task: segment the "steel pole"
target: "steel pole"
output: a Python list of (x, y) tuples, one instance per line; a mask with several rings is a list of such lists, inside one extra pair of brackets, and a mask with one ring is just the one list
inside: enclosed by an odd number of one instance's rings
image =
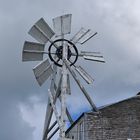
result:
[[(61, 93), (61, 119), (62, 125), (62, 129), (61, 133), (62, 132), (61, 136), (60, 136), (62, 140), (65, 140), (66, 124), (66, 99), (67, 85), (67, 68), (64, 62), (63, 61), (62, 72), (62, 78)], [(63, 52), (62, 56), (63, 54), (63, 59), (67, 59), (68, 50), (67, 45), (66, 43), (65, 45), (63, 41)]]

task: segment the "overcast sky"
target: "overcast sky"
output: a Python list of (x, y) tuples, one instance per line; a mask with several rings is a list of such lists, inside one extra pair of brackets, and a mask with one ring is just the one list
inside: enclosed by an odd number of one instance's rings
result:
[[(45, 115), (45, 111), (47, 102), (47, 91), (50, 81), (48, 81), (40, 88), (33, 75), (32, 68), (38, 63), (25, 63), (21, 62), (22, 50), (25, 39), (26, 40), (35, 41), (27, 34), (32, 25), (39, 19), (43, 17), (52, 28), (52, 18), (56, 17), (60, 15), (69, 13), (73, 14), (72, 21), (72, 35), (78, 31), (82, 27), (86, 27), (98, 32), (98, 35), (82, 46), (78, 45), (79, 49), (83, 50), (100, 51), (103, 55), (106, 61), (105, 65), (93, 62), (84, 61), (83, 59), (78, 60), (77, 64), (82, 65), (91, 75), (95, 79), (94, 84), (89, 86), (83, 80), (82, 82), (92, 98), (94, 102), (98, 107), (104, 105), (116, 102), (136, 95), (140, 88), (140, 12), (140, 0), (122, 0), (120, 1), (114, 0), (42, 0), (0, 0), (0, 140), (41, 140), (42, 136), (42, 132)], [(83, 95), (71, 78), (72, 95), (68, 97), (67, 103), (71, 113), (74, 117), (78, 117), (83, 111), (88, 111), (91, 109)]]

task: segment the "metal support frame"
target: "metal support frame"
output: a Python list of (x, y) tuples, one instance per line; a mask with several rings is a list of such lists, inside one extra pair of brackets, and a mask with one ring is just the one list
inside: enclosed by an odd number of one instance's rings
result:
[[(64, 64), (62, 68), (62, 77), (61, 77), (57, 88), (54, 82), (53, 86), (53, 90), (56, 90), (56, 93), (54, 97), (53, 96), (51, 92), (49, 92), (51, 98), (49, 99), (53, 100), (51, 102), (52, 108), (50, 105), (51, 110), (52, 110), (51, 112), (55, 111), (54, 112), (57, 119), (57, 121), (59, 125), (59, 126), (51, 135), (51, 137), (49, 136), (50, 139), (60, 128), (60, 139), (63, 140), (65, 139), (65, 134), (66, 128), (65, 130), (66, 122), (66, 113), (67, 115), (67, 116), (71, 124), (73, 123), (73, 121), (67, 108), (66, 107), (65, 98), (67, 90), (67, 67), (68, 69), (77, 83), (80, 88), (84, 94), (91, 106), (94, 111), (98, 111), (98, 110), (92, 100), (88, 94), (85, 89), (80, 82), (75, 73), (71, 68), (69, 65), (68, 61), (65, 59), (65, 55), (63, 60)], [(59, 118), (58, 113), (55, 106), (55, 103), (57, 99), (58, 97), (61, 103), (61, 118)], [(47, 129), (47, 134), (51, 131), (56, 124), (56, 122), (54, 122), (54, 123), (51, 127)], [(52, 115), (53, 114), (49, 115), (52, 116)], [(63, 50), (66, 51), (65, 49)], [(50, 119), (51, 121), (51, 116)], [(65, 48), (67, 47), (63, 47)], [(52, 109), (53, 107), (53, 111)], [(63, 86), (60, 86), (61, 85)]]
[[(48, 102), (47, 106), (46, 115), (44, 127), (43, 138), (43, 140), (45, 140), (46, 136), (47, 137), (49, 126), (50, 124), (53, 111), (53, 110), (51, 106), (50, 98), (48, 98)], [(54, 91), (54, 87), (57, 71), (57, 67), (54, 63), (53, 65), (53, 69), (54, 71), (51, 79), (51, 83), (50, 87), (51, 91), (52, 92), (54, 97), (58, 96), (57, 95), (57, 91), (55, 94)], [(53, 101), (56, 102), (56, 101), (57, 100)]]
[(98, 110), (94, 103), (93, 102), (91, 98), (88, 94), (84, 87), (83, 86), (80, 81), (77, 77), (75, 73), (71, 68), (67, 60), (65, 59), (63, 59), (63, 61), (68, 69), (72, 75), (74, 79), (78, 85), (81, 90), (84, 94), (91, 106), (93, 110), (97, 112)]
[[(49, 97), (48, 102), (46, 114), (46, 118), (44, 127), (44, 131), (43, 140), (45, 140), (49, 138), (48, 135), (52, 129), (53, 129), (57, 122), (56, 120), (50, 127), (51, 117), (52, 119), (53, 110), (51, 106), (50, 99)], [(54, 82), (54, 86), (55, 93), (54, 98), (54, 105), (56, 103), (57, 99), (59, 99), (61, 103), (61, 95), (60, 97), (61, 92), (61, 88), (62, 78), (62, 74), (61, 76), (58, 84), (58, 88)], [(68, 118), (70, 123), (72, 124), (73, 122), (73, 120), (69, 112), (67, 106), (66, 109), (66, 114)], [(52, 80), (51, 84), (53, 82)]]
[[(51, 106), (50, 98), (48, 98), (48, 103), (47, 107), (46, 116), (44, 128), (43, 140), (45, 140), (46, 139), (49, 132), (48, 131), (52, 116), (53, 112), (53, 110)], [(61, 89), (61, 83), (62, 79), (60, 76), (60, 78), (57, 89), (54, 96), (54, 105), (56, 102), (57, 98), (60, 94), (60, 89), (61, 91), (60, 87)], [(53, 85), (53, 81), (55, 80), (53, 80), (51, 81), (51, 85)], [(54, 86), (55, 88), (55, 83)], [(52, 78), (53, 79), (53, 76)]]
[(67, 106), (66, 108), (66, 113), (69, 121), (71, 125), (74, 123), (74, 122), (69, 112)]
[(51, 105), (53, 109), (56, 119), (60, 129), (61, 134), (62, 132), (62, 128), (61, 130), (62, 126), (62, 123), (59, 116), (58, 112), (54, 103), (53, 95), (52, 94), (50, 90), (48, 90), (48, 91), (50, 97)]
[[(71, 124), (74, 122), (67, 107), (66, 108), (66, 114), (68, 119)], [(60, 102), (61, 102), (61, 97), (59, 93), (58, 97)]]
[[(64, 38), (64, 35), (70, 33), (71, 27), (71, 14), (67, 14), (56, 18), (53, 21), (56, 30), (55, 34), (54, 32), (45, 21), (42, 17), (37, 23), (36, 21), (35, 25), (30, 29), (29, 33), (32, 37), (38, 41), (40, 43), (30, 42), (25, 42), (26, 44), (24, 45), (23, 54), (23, 61), (34, 61), (43, 60), (43, 54), (48, 54), (50, 58), (54, 62), (53, 65), (53, 69), (52, 71), (52, 66), (48, 61), (49, 69), (44, 68), (47, 67), (44, 63), (44, 61), (37, 67), (40, 69), (36, 69), (37, 73), (39, 73), (43, 72), (43, 74), (37, 77), (35, 73), (35, 75), (38, 82), (41, 86), (51, 75), (51, 81), (50, 90), (48, 90), (49, 95), (46, 113), (44, 129), (43, 135), (43, 139), (41, 140), (50, 140), (56, 132), (60, 129), (60, 135), (59, 140), (71, 140), (67, 138), (66, 138), (65, 134), (66, 130), (66, 115), (72, 125), (73, 121), (73, 120), (66, 106), (66, 95), (71, 93), (68, 72), (69, 71), (88, 101), (94, 111), (98, 112), (98, 110), (96, 106), (76, 75), (71, 66), (74, 65), (77, 60), (78, 57), (81, 56), (86, 60), (88, 60), (100, 62), (105, 62), (102, 56), (98, 55), (94, 55), (96, 54), (100, 54), (96, 52), (81, 52), (79, 55), (77, 49), (75, 45), (76, 43), (80, 43), (82, 44), (89, 40), (89, 39), (97, 34), (97, 32), (92, 32), (89, 28), (88, 30), (83, 28), (81, 28), (79, 32), (69, 41)], [(88, 84), (92, 83), (92, 80), (88, 73), (81, 68), (75, 67), (79, 73)], [(63, 67), (62, 68), (62, 73), (58, 84), (55, 83), (57, 71), (57, 66)], [(56, 103), (57, 99), (59, 99), (61, 103), (61, 112), (60, 117), (56, 108)], [(49, 52), (45, 52), (44, 50), (45, 44), (48, 42), (52, 43), (51, 44), (48, 50)], [(53, 113), (53, 111), (56, 117), (56, 121), (50, 126), (51, 120)], [(57, 35), (58, 32), (58, 36), (61, 36), (61, 39), (56, 40), (52, 40), (52, 36)], [(56, 125), (58, 123), (59, 128), (58, 126), (54, 131), (54, 132), (49, 135), (48, 135)], [(51, 46), (53, 46), (58, 50), (54, 52), (50, 51), (51, 50)], [(73, 61), (69, 60), (71, 56), (75, 56), (75, 60)], [(55, 43), (60, 41), (62, 41), (62, 44), (60, 46)], [(41, 83), (39, 82), (38, 77), (40, 77), (42, 81)], [(73, 46), (74, 52), (71, 51)], [(58, 63), (61, 58), (60, 64)], [(57, 56), (60, 59), (56, 59)], [(55, 57), (50, 56), (52, 55), (55, 56)], [(57, 29), (58, 27), (58, 31), (57, 33)]]

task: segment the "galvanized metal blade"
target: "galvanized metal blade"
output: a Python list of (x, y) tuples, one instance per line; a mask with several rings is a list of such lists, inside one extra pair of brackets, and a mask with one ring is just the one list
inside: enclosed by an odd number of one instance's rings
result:
[(71, 40), (74, 44), (79, 43), (83, 44), (89, 40), (91, 38), (97, 34), (97, 32), (90, 31), (92, 30), (90, 29), (86, 29), (82, 27), (74, 36)]
[(54, 32), (50, 27), (45, 21), (42, 17), (35, 25), (46, 35), (48, 39), (51, 39), (55, 33)]
[(45, 46), (44, 44), (43, 44), (32, 42), (25, 41), (23, 48), (22, 57), (22, 61), (39, 61), (43, 60), (43, 54)]
[(104, 57), (99, 53), (101, 52), (91, 52), (85, 51), (81, 51), (79, 54), (79, 56), (89, 56), (100, 57)]
[(34, 74), (38, 83), (40, 86), (50, 77), (53, 72), (52, 66), (50, 64), (48, 59), (45, 60), (39, 64), (34, 68), (33, 67)]
[(64, 15), (57, 17), (53, 19), (54, 33), (55, 31), (56, 36), (61, 36), (62, 35), (69, 34), (71, 31), (71, 20), (72, 14), (67, 14), (65, 15)]
[(71, 40), (74, 44), (78, 43), (78, 42), (88, 31), (89, 30), (82, 27), (74, 36)]
[(88, 31), (79, 41), (80, 44), (84, 44), (86, 42), (98, 33), (96, 32), (94, 32), (89, 29)]
[(46, 43), (52, 38), (55, 33), (54, 32), (45, 21), (42, 17), (41, 19), (36, 22), (34, 26), (30, 29), (28, 33), (34, 38), (41, 43), (45, 44)]
[[(85, 56), (90, 56), (99, 57), (103, 57), (100, 52), (93, 52), (81, 51), (82, 52), (78, 53), (78, 56), (82, 57)], [(72, 53), (72, 56), (76, 56), (77, 54), (76, 53)], [(71, 46), (70, 45), (70, 47), (71, 47)]]
[(105, 61), (103, 57), (99, 57), (91, 56), (83, 56), (84, 59), (87, 60), (99, 62), (105, 63)]
[(79, 74), (88, 84), (92, 84), (94, 80), (93, 79), (81, 66), (76, 66), (75, 69)]

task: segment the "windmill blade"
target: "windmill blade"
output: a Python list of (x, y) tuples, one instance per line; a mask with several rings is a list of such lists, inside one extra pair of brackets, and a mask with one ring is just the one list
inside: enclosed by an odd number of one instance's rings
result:
[(55, 33), (54, 32), (50, 27), (45, 21), (42, 17), (35, 25), (46, 35), (48, 39), (51, 39)]
[(82, 52), (77, 55), (82, 57), (85, 56), (91, 56), (100, 58), (104, 58), (103, 57), (100, 53), (101, 52), (92, 52), (80, 51)]
[(78, 41), (80, 44), (84, 44), (86, 42), (90, 39), (97, 34), (97, 32), (93, 32), (93, 31), (89, 29), (87, 33)]
[(34, 26), (30, 29), (28, 33), (34, 38), (38, 41), (43, 44), (47, 43), (52, 38), (55, 33), (54, 32), (45, 21), (42, 17), (41, 19), (36, 22)]
[(53, 70), (50, 64), (48, 59), (45, 60), (39, 64), (34, 68), (33, 67), (34, 74), (39, 85), (41, 86), (50, 76), (53, 72)]
[(84, 55), (91, 56), (100, 56), (101, 53), (99, 52), (93, 52), (85, 51), (81, 51), (80, 54), (84, 56)]
[(99, 57), (91, 56), (84, 56), (83, 57), (85, 60), (89, 60), (99, 62), (105, 63), (105, 61), (103, 57)]
[(67, 76), (67, 94), (70, 95), (71, 95), (71, 93), (70, 82), (70, 78), (68, 73)]
[(92, 84), (94, 80), (92, 78), (81, 66), (76, 66), (75, 69), (79, 74), (88, 84)]
[(53, 19), (54, 33), (55, 31), (56, 36), (61, 36), (62, 35), (69, 34), (71, 31), (71, 20), (72, 14), (67, 14), (65, 15), (64, 15), (57, 17)]
[(94, 32), (89, 29), (86, 29), (82, 27), (74, 36), (71, 40), (74, 44), (79, 43), (83, 44), (89, 40), (91, 38), (97, 34), (97, 32)]
[(39, 61), (43, 60), (43, 54), (45, 46), (44, 44), (43, 44), (32, 42), (25, 41), (23, 48), (22, 57), (22, 61)]
[(82, 27), (74, 36), (71, 40), (75, 45), (88, 31), (88, 30)]
[(29, 33), (31, 36), (39, 42), (43, 44), (47, 43), (48, 39), (35, 25), (30, 29)]

